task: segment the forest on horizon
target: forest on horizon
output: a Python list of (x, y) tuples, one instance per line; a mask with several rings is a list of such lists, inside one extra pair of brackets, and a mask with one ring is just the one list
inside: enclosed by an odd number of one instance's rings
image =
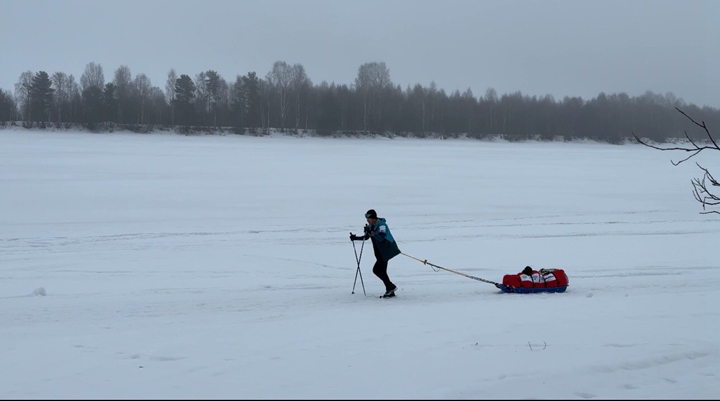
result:
[(73, 75), (64, 72), (26, 71), (21, 74), (12, 92), (0, 89), (0, 125), (18, 122), (62, 125), (81, 124), (91, 129), (104, 125), (127, 127), (139, 126), (210, 127), (234, 128), (239, 131), (267, 132), (271, 127), (285, 131), (313, 130), (320, 135), (379, 133), (423, 137), (433, 134), (479, 138), (498, 136), (511, 140), (536, 139), (588, 139), (616, 143), (635, 135), (660, 142), (687, 136), (701, 141), (705, 134), (692, 128), (676, 108), (712, 128), (720, 125), (719, 109), (689, 104), (671, 93), (661, 94), (650, 91), (632, 98), (625, 93), (601, 94), (589, 100), (567, 96), (558, 101), (552, 95), (532, 96), (519, 92), (499, 94), (491, 87), (477, 97), (470, 89), (448, 93), (434, 84), (402, 87), (392, 82), (390, 71), (383, 62), (362, 63), (352, 84), (313, 83), (302, 65), (277, 61), (263, 78), (252, 71), (228, 81), (214, 70), (203, 71), (193, 76), (170, 70), (162, 89), (154, 85), (143, 72), (133, 76), (128, 65), (119, 66), (106, 81), (102, 66), (93, 62), (88, 63), (78, 82)]

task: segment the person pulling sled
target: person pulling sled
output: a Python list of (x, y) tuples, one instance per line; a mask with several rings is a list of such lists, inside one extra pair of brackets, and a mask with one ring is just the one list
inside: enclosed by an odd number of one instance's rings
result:
[(385, 218), (378, 218), (376, 211), (371, 209), (366, 212), (365, 216), (367, 223), (364, 228), (364, 233), (361, 237), (350, 232), (350, 241), (363, 241), (371, 238), (376, 259), (373, 269), (373, 273), (382, 280), (386, 290), (382, 298), (389, 298), (394, 297), (397, 287), (390, 279), (387, 272), (388, 264), (389, 260), (401, 253), (398, 246), (391, 233)]

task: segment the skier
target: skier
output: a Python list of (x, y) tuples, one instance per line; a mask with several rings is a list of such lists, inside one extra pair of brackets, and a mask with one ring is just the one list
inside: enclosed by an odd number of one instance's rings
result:
[(384, 282), (386, 291), (382, 298), (387, 298), (394, 297), (397, 289), (396, 285), (392, 283), (387, 273), (388, 261), (399, 254), (400, 251), (386, 223), (386, 218), (377, 218), (377, 212), (373, 209), (369, 209), (365, 215), (368, 224), (364, 228), (365, 232), (363, 236), (357, 236), (351, 233), (349, 238), (353, 241), (372, 239), (372, 242), (376, 259), (373, 269), (373, 273)]

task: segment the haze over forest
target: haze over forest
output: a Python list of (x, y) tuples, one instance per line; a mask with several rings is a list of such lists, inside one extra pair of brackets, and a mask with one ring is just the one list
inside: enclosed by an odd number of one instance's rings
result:
[(688, 122), (674, 108), (679, 108), (714, 127), (720, 120), (718, 109), (690, 104), (670, 93), (660, 94), (648, 91), (641, 96), (630, 97), (625, 93), (605, 94), (586, 100), (579, 97), (556, 99), (551, 95), (533, 96), (520, 93), (498, 94), (494, 88), (488, 88), (484, 94), (476, 95), (470, 89), (448, 93), (431, 83), (428, 87), (418, 84), (404, 88), (393, 83), (389, 69), (384, 62), (371, 62), (360, 65), (355, 82), (348, 84), (313, 83), (302, 65), (277, 61), (263, 78), (252, 71), (229, 82), (213, 69), (190, 75), (170, 69), (163, 88), (155, 84), (143, 73), (133, 75), (129, 66), (123, 64), (106, 77), (102, 65), (89, 62), (78, 81), (74, 75), (63, 72), (28, 71), (21, 74), (13, 92), (0, 90), (0, 121), (15, 121), (53, 123), (59, 127), (67, 123), (83, 124), (97, 130), (100, 124), (129, 126), (177, 126), (233, 127), (243, 132), (263, 133), (272, 128), (315, 131), (321, 135), (344, 133), (389, 133), (398, 135), (425, 136), (429, 134), (476, 137), (499, 136), (513, 140), (534, 138), (553, 139), (559, 136), (565, 139), (588, 138), (616, 143), (635, 134), (659, 141), (680, 137)]
[(488, 0), (301, 1), (216, 0), (209, 4), (192, 0), (128, 0), (121, 2), (7, 0), (0, 2), (0, 14), (10, 16), (0, 27), (0, 45), (4, 56), (0, 68), (0, 121), (85, 125), (100, 130), (119, 124), (134, 130), (151, 131), (153, 126), (219, 126), (260, 134), (271, 128), (312, 131), (322, 135), (373, 133), (414, 136), (439, 135), (498, 136), (519, 140), (528, 137), (594, 138), (615, 143), (635, 133), (660, 140), (695, 134), (675, 106), (712, 127), (719, 126), (716, 107), (720, 107), (720, 80), (714, 78), (720, 68), (720, 27), (713, 16), (720, 15), (720, 2), (701, 0), (566, 1)]

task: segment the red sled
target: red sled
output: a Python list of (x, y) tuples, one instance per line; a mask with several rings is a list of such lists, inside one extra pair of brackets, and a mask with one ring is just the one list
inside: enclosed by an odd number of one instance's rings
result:
[(502, 284), (495, 284), (499, 289), (507, 293), (535, 293), (542, 292), (561, 293), (565, 291), (569, 285), (569, 280), (563, 269), (542, 269), (538, 271), (533, 270), (529, 271), (527, 267), (525, 271), (517, 274), (504, 275)]

